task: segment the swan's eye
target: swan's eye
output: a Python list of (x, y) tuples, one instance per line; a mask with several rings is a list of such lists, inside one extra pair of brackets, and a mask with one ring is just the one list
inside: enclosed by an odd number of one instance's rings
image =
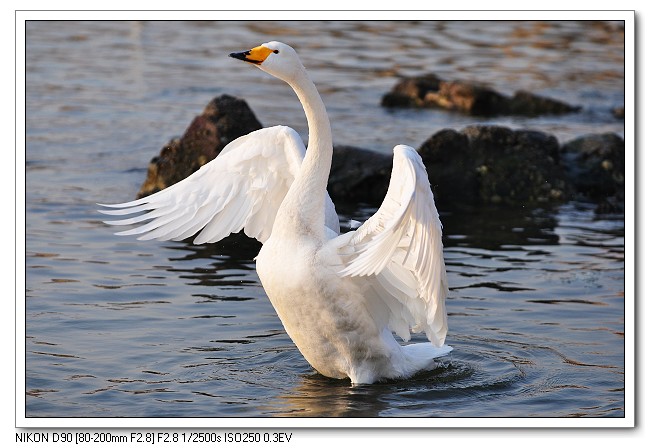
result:
[(274, 52), (272, 53), (278, 54), (279, 52), (280, 51), (276, 49), (272, 51)]

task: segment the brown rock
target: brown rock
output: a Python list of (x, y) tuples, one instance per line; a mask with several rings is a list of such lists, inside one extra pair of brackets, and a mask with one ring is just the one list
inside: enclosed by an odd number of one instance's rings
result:
[(439, 108), (457, 111), (473, 115), (489, 116), (494, 115), (526, 115), (533, 116), (545, 114), (560, 114), (578, 111), (580, 107), (569, 105), (560, 101), (539, 96), (529, 92), (519, 91), (511, 98), (498, 92), (483, 84), (475, 82), (455, 81), (448, 81), (442, 80), (434, 74), (426, 74), (421, 76), (406, 78), (398, 82), (391, 91), (383, 96), (381, 104), (385, 107), (404, 107)]
[(488, 87), (481, 85), (455, 81), (441, 81), (439, 90), (437, 92), (433, 91), (427, 93), (424, 98), (425, 107), (436, 107), (468, 113), (472, 115), (491, 115), (503, 113), (507, 110), (507, 98), (499, 93)]
[(421, 76), (415, 77), (405, 78), (397, 83), (389, 93), (385, 94), (382, 100), (381, 105), (385, 107), (427, 107), (425, 101), (425, 97), (428, 93), (438, 91), (440, 87), (440, 79), (434, 74), (426, 74)]
[(155, 193), (185, 178), (216, 157), (227, 144), (239, 137), (261, 128), (262, 126), (244, 100), (227, 95), (223, 95), (214, 99), (207, 105), (202, 114), (194, 119), (182, 137), (171, 141), (163, 147), (159, 155), (151, 160), (146, 178), (137, 196), (139, 198)]

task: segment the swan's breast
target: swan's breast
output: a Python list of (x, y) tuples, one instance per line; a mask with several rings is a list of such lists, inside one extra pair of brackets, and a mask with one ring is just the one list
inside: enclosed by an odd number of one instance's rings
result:
[(360, 360), (383, 355), (384, 349), (378, 338), (380, 332), (365, 308), (356, 287), (345, 279), (340, 277), (322, 256), (317, 245), (306, 242), (296, 245), (274, 242), (272, 236), (264, 245), (257, 258), (257, 271), (266, 292), (288, 334), (309, 363), (321, 373), (327, 376), (341, 378), (348, 376), (351, 367)]

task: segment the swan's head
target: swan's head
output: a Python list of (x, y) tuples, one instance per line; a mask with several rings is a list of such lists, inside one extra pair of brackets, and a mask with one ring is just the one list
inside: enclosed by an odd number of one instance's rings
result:
[(232, 53), (228, 56), (248, 62), (257, 66), (264, 71), (286, 82), (293, 80), (299, 73), (304, 72), (304, 67), (297, 54), (293, 48), (281, 42), (272, 41), (243, 52)]

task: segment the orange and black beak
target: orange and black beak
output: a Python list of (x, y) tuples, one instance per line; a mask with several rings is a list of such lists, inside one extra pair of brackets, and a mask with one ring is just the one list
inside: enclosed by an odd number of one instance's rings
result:
[(258, 65), (262, 64), (269, 54), (278, 51), (275, 51), (263, 46), (259, 46), (247, 51), (241, 52), (230, 53), (229, 56), (234, 58)]

